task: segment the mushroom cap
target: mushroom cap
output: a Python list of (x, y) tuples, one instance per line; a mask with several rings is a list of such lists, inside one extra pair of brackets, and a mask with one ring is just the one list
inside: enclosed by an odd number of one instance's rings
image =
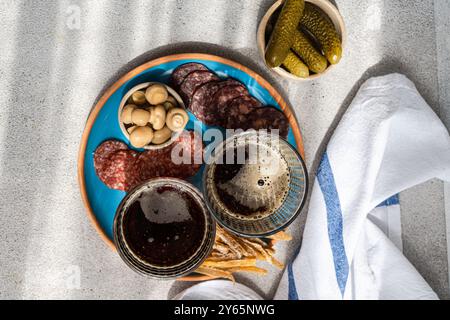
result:
[(147, 125), (150, 119), (151, 115), (147, 110), (141, 109), (135, 109), (132, 113), (132, 123), (138, 126), (140, 126), (142, 127)]
[(187, 113), (184, 109), (178, 108), (173, 108), (171, 109), (170, 109), (167, 115), (166, 123), (170, 130), (177, 132), (182, 131), (186, 126), (189, 120), (189, 117)]
[(133, 127), (129, 127), (127, 130), (128, 134), (131, 134), (134, 130), (138, 128), (138, 126), (131, 126)]
[(151, 113), (150, 122), (152, 125), (154, 130), (160, 130), (165, 126), (166, 122), (166, 111), (163, 105), (159, 105), (157, 106), (152, 108)]
[(132, 104), (129, 104), (124, 107), (121, 114), (121, 122), (125, 124), (131, 124), (132, 122), (132, 115), (133, 111), (137, 108), (137, 106)]
[(153, 131), (150, 127), (146, 126), (144, 127), (139, 127), (134, 130), (133, 131), (130, 135), (130, 143), (136, 148), (142, 148), (151, 143), (154, 135)]
[(158, 105), (163, 103), (168, 100), (169, 94), (165, 86), (161, 84), (155, 84), (147, 88), (145, 95), (148, 102), (152, 105)]
[(142, 91), (137, 91), (132, 94), (131, 99), (132, 102), (137, 105), (142, 105), (146, 103), (147, 102), (146, 99), (145, 93)]
[(152, 142), (154, 144), (159, 145), (164, 143), (169, 140), (172, 136), (172, 132), (173, 133), (167, 126), (165, 126), (160, 130), (158, 130), (154, 132), (154, 136)]

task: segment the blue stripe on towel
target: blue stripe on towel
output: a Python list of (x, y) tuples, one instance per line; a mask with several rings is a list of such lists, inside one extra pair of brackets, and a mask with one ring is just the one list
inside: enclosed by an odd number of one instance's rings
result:
[(299, 300), (299, 298), (296, 286), (295, 279), (293, 271), (293, 263), (299, 254), (300, 250), (300, 247), (295, 254), (293, 260), (289, 263), (288, 268), (288, 300), (295, 301)]
[(299, 299), (296, 287), (295, 280), (293, 272), (293, 263), (291, 262), (288, 266), (288, 282), (289, 286), (288, 291), (288, 298), (290, 301), (294, 301), (299, 300)]
[(388, 199), (376, 207), (386, 207), (400, 204), (399, 197), (399, 195), (397, 194)]
[(344, 294), (349, 272), (349, 266), (347, 257), (345, 251), (343, 236), (343, 219), (340, 202), (329, 160), (327, 153), (325, 153), (317, 173), (317, 178), (323, 194), (327, 211), (328, 229), (328, 233), (334, 261), (335, 269), (338, 285), (343, 297)]

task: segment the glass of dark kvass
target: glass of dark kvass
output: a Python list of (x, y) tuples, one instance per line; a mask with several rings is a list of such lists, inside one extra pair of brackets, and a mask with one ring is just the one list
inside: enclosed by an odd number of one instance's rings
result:
[(306, 166), (300, 154), (284, 139), (272, 132), (249, 130), (232, 136), (216, 146), (207, 160), (207, 164), (204, 171), (203, 184), (205, 202), (215, 218), (221, 226), (238, 235), (246, 237), (266, 237), (285, 229), (300, 213), (306, 201), (308, 189), (308, 178)]
[(127, 265), (140, 274), (159, 279), (175, 279), (186, 275), (194, 271), (207, 258), (211, 251), (215, 240), (215, 224), (205, 204), (201, 193), (192, 185), (182, 180), (170, 178), (159, 178), (148, 181), (137, 187), (127, 195), (118, 208), (114, 223), (114, 239), (118, 252)]

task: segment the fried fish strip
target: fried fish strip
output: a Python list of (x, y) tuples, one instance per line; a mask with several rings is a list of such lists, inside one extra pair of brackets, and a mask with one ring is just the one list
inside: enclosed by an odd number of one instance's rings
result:
[(219, 252), (224, 255), (228, 254), (230, 252), (230, 248), (224, 244), (215, 242), (217, 243), (214, 244), (214, 250)]
[(244, 250), (238, 241), (232, 236), (224, 230), (218, 226), (217, 230), (217, 234), (220, 240), (228, 245), (231, 250), (240, 258), (238, 259), (242, 258), (242, 257)]
[(235, 282), (235, 280), (231, 272), (223, 270), (213, 268), (205, 267), (200, 267), (195, 271), (198, 273), (216, 278), (224, 278), (232, 281)]
[(270, 239), (278, 241), (291, 241), (293, 239), (291, 235), (288, 234), (284, 231), (282, 231), (278, 233), (268, 237)]
[(215, 254), (213, 253), (206, 261), (218, 262), (223, 261), (237, 260), (241, 258), (239, 258), (232, 254), (226, 255), (222, 255), (217, 253)]
[(217, 261), (221, 261), (226, 259), (226, 255), (222, 254), (222, 253), (214, 251), (215, 252), (212, 252), (209, 258), (210, 259), (215, 259)]
[(285, 266), (285, 265), (273, 257), (271, 257), (271, 259), (270, 263), (281, 270), (283, 270)]
[(204, 267), (209, 267), (213, 268), (226, 269), (236, 267), (252, 267), (256, 266), (256, 259), (254, 258), (252, 259), (231, 260), (219, 261), (213, 261), (207, 260), (201, 265)]
[(228, 271), (232, 273), (238, 273), (243, 272), (254, 273), (263, 275), (267, 275), (268, 271), (265, 269), (257, 267), (235, 267), (226, 269)]
[(260, 260), (266, 261), (270, 263), (271, 263), (271, 255), (267, 252), (263, 246), (257, 243), (251, 241), (247, 239), (242, 239), (245, 243), (255, 249), (258, 253), (257, 258)]
[(265, 249), (269, 255), (274, 256), (275, 254), (275, 249), (274, 249), (271, 247), (267, 248), (265, 248)]
[(267, 247), (268, 244), (264, 241), (262, 239), (256, 238), (251, 238), (247, 239), (248, 241), (261, 245), (263, 247)]
[(245, 243), (242, 239), (238, 238), (235, 239), (240, 243), (240, 244), (244, 250), (243, 255), (246, 257), (255, 257), (257, 256), (257, 252), (250, 246)]

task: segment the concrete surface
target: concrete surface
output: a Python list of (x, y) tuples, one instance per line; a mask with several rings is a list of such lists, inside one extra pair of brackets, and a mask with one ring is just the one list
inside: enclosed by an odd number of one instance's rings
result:
[[(100, 239), (87, 218), (79, 194), (76, 174), (79, 143), (86, 119), (94, 102), (105, 85), (133, 66), (163, 54), (190, 51), (210, 52), (234, 59), (258, 71), (279, 88), (294, 106), (304, 134), (307, 159), (312, 174), (329, 137), (362, 81), (369, 77), (400, 71), (410, 77), (428, 102), (438, 114), (448, 117), (450, 110), (447, 75), (438, 72), (448, 55), (445, 24), (450, 9), (438, 3), (444, 0), (408, 1), (374, 0), (370, 1), (340, 0), (336, 2), (347, 24), (349, 39), (345, 57), (339, 67), (320, 80), (306, 83), (289, 82), (269, 74), (260, 59), (255, 41), (257, 23), (274, 0), (251, 1), (189, 0), (184, 1), (54, 0), (50, 1), (0, 0), (0, 95), (2, 99), (0, 118), (0, 177), (0, 298), (91, 299), (105, 298), (146, 299), (169, 299), (191, 284), (153, 281), (144, 279), (130, 271)], [(405, 253), (442, 298), (450, 298), (449, 290), (444, 208), (444, 191), (442, 182), (433, 181), (408, 191), (401, 195)], [(281, 273), (272, 269), (268, 277), (241, 277), (237, 280), (250, 286), (266, 298), (272, 298)], [(303, 216), (290, 229), (296, 240), (280, 249), (280, 260), (286, 260), (298, 246), (305, 217)]]
[[(448, 14), (450, 11), (450, 1), (434, 0), (435, 10), (436, 40), (437, 45), (438, 69), (440, 115), (449, 130), (450, 128), (450, 65), (450, 59), (448, 59), (448, 52), (450, 52), (450, 39), (449, 35), (450, 31), (450, 19), (448, 19)], [(444, 190), (445, 205), (447, 232), (447, 248), (450, 248), (450, 183), (446, 183)], [(450, 265), (450, 255), (448, 255), (448, 265)], [(449, 276), (448, 277), (450, 283), (450, 268), (448, 271)]]

